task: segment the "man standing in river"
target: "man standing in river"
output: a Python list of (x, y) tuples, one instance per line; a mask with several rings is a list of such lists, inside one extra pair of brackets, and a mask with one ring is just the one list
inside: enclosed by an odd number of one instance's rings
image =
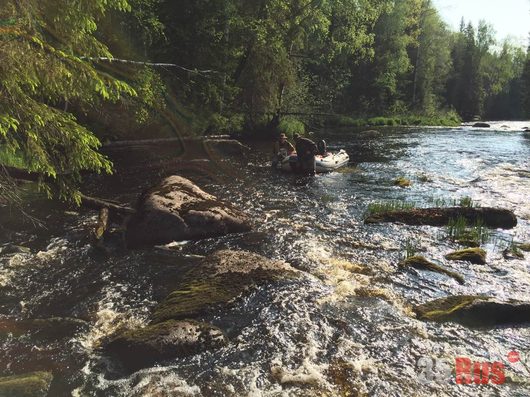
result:
[(315, 175), (316, 171), (315, 156), (318, 151), (317, 146), (313, 141), (307, 138), (303, 138), (298, 134), (294, 134), (298, 163), (298, 169), (300, 173), (310, 175)]

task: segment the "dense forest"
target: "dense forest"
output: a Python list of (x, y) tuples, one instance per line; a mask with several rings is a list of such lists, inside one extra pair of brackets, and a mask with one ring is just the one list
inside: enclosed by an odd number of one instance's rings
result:
[(516, 119), (530, 116), (530, 60), (526, 51), (508, 41), (497, 43), (492, 27), (483, 21), (477, 27), (463, 20), (458, 32), (449, 30), (430, 0), (255, 0), (80, 0), (73, 3), (66, 0), (1, 0), (0, 5), (0, 139), (2, 163), (16, 163), (49, 178), (59, 180), (58, 193), (65, 197), (73, 196), (82, 170), (109, 172), (112, 165), (98, 151), (101, 140), (135, 137), (160, 128), (162, 118), (180, 133), (246, 132), (292, 130), (318, 124), (362, 125), (370, 117), (373, 124), (449, 124), (472, 119)]

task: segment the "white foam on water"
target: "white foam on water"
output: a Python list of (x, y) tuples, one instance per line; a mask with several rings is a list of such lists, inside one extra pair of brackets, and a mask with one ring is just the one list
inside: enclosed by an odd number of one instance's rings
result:
[(122, 329), (132, 329), (142, 327), (144, 323), (144, 319), (138, 317), (127, 311), (121, 311), (118, 309), (119, 305), (119, 293), (109, 288), (106, 292), (104, 297), (98, 304), (98, 309), (95, 314), (95, 322), (86, 334), (79, 338), (80, 343), (86, 350), (91, 351), (99, 346), (101, 341), (105, 338), (113, 334)]

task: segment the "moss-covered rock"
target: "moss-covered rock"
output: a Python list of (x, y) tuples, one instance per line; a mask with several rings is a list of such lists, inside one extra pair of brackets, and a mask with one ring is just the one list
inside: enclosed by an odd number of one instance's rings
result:
[(447, 275), (453, 278), (461, 284), (464, 284), (464, 280), (463, 276), (456, 272), (451, 271), (440, 266), (434, 263), (429, 261), (422, 256), (417, 255), (408, 258), (405, 260), (399, 263), (399, 267), (403, 269), (408, 267), (412, 267), (418, 269), (427, 270)]
[(511, 229), (517, 225), (517, 218), (511, 210), (482, 207), (477, 208), (473, 207), (449, 207), (447, 208), (413, 208), (400, 210), (391, 209), (387, 211), (380, 211), (369, 216), (365, 219), (365, 223), (397, 222), (414, 225), (447, 226), (453, 219), (464, 218), (467, 224), (476, 224), (480, 222), (485, 226), (495, 228)]
[(35, 372), (26, 374), (0, 377), (0, 396), (11, 397), (43, 397), (47, 396), (53, 377), (51, 373), (47, 372)]
[(521, 250), (526, 252), (530, 252), (530, 243), (521, 243), (523, 244), (519, 244), (518, 247)]
[(189, 320), (171, 320), (148, 326), (140, 329), (125, 331), (113, 338), (106, 346), (106, 351), (121, 362), (125, 368), (132, 371), (151, 366), (156, 363), (164, 360), (191, 355), (222, 346), (226, 343), (226, 339), (222, 331), (218, 328), (205, 323)]
[(298, 272), (285, 262), (269, 260), (259, 255), (243, 251), (221, 250), (207, 257), (195, 268), (191, 270), (168, 296), (159, 304), (152, 316), (152, 322), (157, 323), (172, 319), (193, 318), (218, 306), (228, 303), (251, 287), (272, 281), (295, 276)]
[(466, 261), (475, 264), (486, 264), (486, 251), (480, 248), (467, 248), (459, 251), (451, 252), (444, 257), (449, 260), (460, 261)]
[(394, 181), (394, 185), (399, 187), (403, 188), (411, 186), (411, 182), (409, 179), (402, 177), (400, 177), (395, 180)]
[(490, 297), (462, 295), (464, 296), (452, 296), (431, 301), (413, 308), (418, 318), (422, 320), (443, 322), (447, 321), (456, 322), (467, 326), (478, 327), (490, 327), (504, 325), (513, 325), (530, 324), (530, 302), (509, 301), (505, 302), (498, 301)]

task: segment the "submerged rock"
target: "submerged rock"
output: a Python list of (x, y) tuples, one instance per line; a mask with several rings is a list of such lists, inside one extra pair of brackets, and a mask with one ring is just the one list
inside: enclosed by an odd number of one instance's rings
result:
[(162, 183), (143, 194), (139, 202), (137, 212), (129, 221), (127, 227), (127, 244), (131, 247), (166, 244), (173, 241), (194, 240), (224, 235), (230, 233), (246, 232), (251, 229), (249, 219), (240, 211), (218, 200), (213, 196), (205, 192), (187, 179), (177, 176), (172, 176), (163, 180)]
[(463, 325), (475, 327), (491, 327), (503, 325), (518, 325), (530, 323), (530, 302), (510, 301), (502, 302), (490, 297), (462, 295), (464, 296), (452, 296), (431, 301), (413, 308), (419, 319), (423, 320), (445, 322), (447, 321), (459, 323)]
[(452, 207), (446, 208), (417, 208), (402, 210), (389, 210), (371, 214), (365, 219), (365, 223), (397, 222), (413, 225), (447, 226), (451, 219), (465, 218), (469, 225), (481, 221), (486, 227), (496, 228), (511, 229), (517, 225), (517, 218), (513, 212), (505, 209), (487, 208)]
[(380, 132), (376, 130), (366, 130), (358, 133), (357, 135), (364, 138), (374, 138), (379, 137), (382, 135), (381, 132)]
[(259, 255), (243, 251), (221, 250), (207, 257), (196, 267), (186, 274), (184, 278), (168, 296), (159, 304), (152, 316), (152, 322), (157, 323), (172, 319), (193, 318), (221, 305), (228, 303), (253, 286), (268, 282), (296, 276), (298, 272), (285, 262), (269, 260)]
[(417, 269), (428, 270), (447, 275), (453, 278), (461, 284), (464, 284), (464, 280), (463, 276), (456, 272), (451, 271), (429, 261), (422, 256), (417, 256), (410, 257), (403, 261), (399, 263), (399, 267), (403, 269), (409, 267), (413, 267)]
[(226, 339), (222, 331), (216, 327), (205, 323), (189, 320), (178, 321), (170, 320), (164, 322), (148, 326), (144, 328), (122, 332), (111, 340), (106, 347), (106, 351), (120, 361), (129, 371), (134, 371), (151, 366), (156, 363), (164, 360), (191, 355), (222, 346), (226, 343)]
[(51, 373), (47, 372), (33, 372), (26, 374), (0, 377), (0, 396), (11, 397), (43, 397), (47, 396), (53, 377)]
[(251, 149), (237, 140), (233, 139), (219, 138), (210, 138), (204, 141), (205, 148), (211, 155), (213, 151), (213, 154), (218, 153), (222, 155), (235, 156), (241, 156), (246, 153), (250, 152)]
[(527, 252), (530, 252), (530, 243), (522, 243), (524, 244), (519, 244), (518, 247), (520, 250)]
[(482, 122), (478, 122), (473, 125), (474, 128), (489, 128), (491, 127), (490, 124)]
[(517, 246), (513, 246), (503, 250), (502, 252), (504, 259), (510, 260), (517, 259), (525, 259), (525, 256)]
[(460, 261), (465, 261), (470, 262), (474, 264), (486, 264), (486, 253), (483, 249), (479, 248), (469, 248), (453, 252), (446, 255), (445, 258), (449, 260)]
[(399, 177), (394, 181), (394, 185), (403, 188), (411, 186), (411, 181), (408, 179), (403, 177)]

